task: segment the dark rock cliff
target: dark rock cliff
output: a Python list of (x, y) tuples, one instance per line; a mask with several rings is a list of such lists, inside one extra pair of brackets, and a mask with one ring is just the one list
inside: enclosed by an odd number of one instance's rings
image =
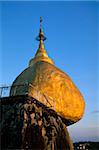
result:
[(0, 125), (1, 133), (1, 148), (2, 150), (19, 149), (26, 150), (24, 149), (35, 150), (73, 150), (73, 146), (68, 133), (66, 125), (63, 122), (60, 116), (58, 116), (56, 112), (52, 110), (40, 103), (36, 100), (28, 96), (12, 96), (14, 97), (1, 98), (0, 103), (1, 101), (1, 121)]

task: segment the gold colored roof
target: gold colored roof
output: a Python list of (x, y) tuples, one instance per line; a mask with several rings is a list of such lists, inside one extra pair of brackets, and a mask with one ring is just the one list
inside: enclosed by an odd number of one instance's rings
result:
[(73, 82), (68, 75), (53, 65), (53, 61), (49, 58), (44, 47), (43, 41), (44, 35), (41, 29), (40, 27), (39, 40), (40, 42), (39, 47), (36, 54), (34, 58), (30, 60), (28, 68), (25, 69), (15, 80), (12, 85), (13, 86), (22, 84), (21, 85), (28, 83), (30, 85), (28, 86), (21, 86), (16, 88), (16, 90), (12, 87), (10, 94), (13, 95), (22, 95), (27, 94), (32, 97), (35, 98), (42, 103), (47, 106), (54, 110), (63, 118), (68, 122), (72, 122), (71, 124), (75, 122), (76, 122), (82, 118), (84, 111), (85, 103), (82, 95)]

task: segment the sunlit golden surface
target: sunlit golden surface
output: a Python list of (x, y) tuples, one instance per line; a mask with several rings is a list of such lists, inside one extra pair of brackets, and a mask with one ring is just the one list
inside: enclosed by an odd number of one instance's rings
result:
[[(28, 94), (31, 96), (32, 96), (44, 104), (50, 107), (51, 105), (53, 110), (54, 110), (63, 117), (67, 119), (69, 119), (76, 122), (78, 120), (82, 117), (84, 109), (84, 102), (83, 98), (81, 94), (70, 78), (63, 72), (58, 69), (54, 66), (46, 62), (41, 61), (36, 63), (33, 66), (29, 67), (20, 74), (14, 82), (13, 85), (17, 85), (26, 83), (27, 82), (34, 86), (32, 87), (28, 87), (28, 89), (22, 89), (24, 88), (22, 87), (18, 87), (18, 89), (14, 94), (12, 90), (11, 96), (12, 95), (22, 95), (27, 90)], [(40, 92), (39, 93), (37, 92), (36, 91), (36, 90)]]
[(29, 83), (30, 86), (23, 86), (25, 87), (20, 86), (16, 88), (17, 89), (12, 88), (10, 94), (13, 95), (22, 95), (27, 94), (32, 97), (35, 98), (42, 103), (47, 106), (56, 111), (59, 115), (67, 120), (72, 120), (70, 121), (76, 122), (82, 118), (84, 111), (84, 107), (85, 105), (83, 97), (80, 92), (77, 88), (72, 81), (69, 76), (53, 65), (53, 62), (48, 56), (45, 49), (44, 48), (43, 41), (41, 40), (36, 54), (34, 58), (30, 60), (29, 65), (29, 67), (22, 72), (14, 81), (12, 86)]

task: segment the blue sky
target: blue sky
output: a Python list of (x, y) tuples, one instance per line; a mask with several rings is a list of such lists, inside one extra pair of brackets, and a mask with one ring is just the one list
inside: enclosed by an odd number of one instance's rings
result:
[(0, 2), (1, 11), (0, 14), (0, 42), (0, 85), (10, 85), (13, 81), (28, 65), (29, 60), (33, 57), (38, 47), (38, 42), (34, 39), (38, 35), (39, 29), (39, 17), (42, 16), (43, 20), (43, 30), (47, 39), (45, 42), (45, 47), (49, 55), (54, 61), (56, 66), (68, 74), (72, 79), (83, 95), (85, 99), (86, 104), (85, 113), (83, 119), (74, 125), (69, 128), (70, 133), (73, 140), (84, 139), (93, 139), (91, 140), (99, 139), (99, 127), (98, 129), (99, 121), (99, 95), (98, 91), (99, 86), (98, 81), (98, 54), (99, 29), (98, 31), (99, 22), (98, 18), (99, 12), (99, 3), (95, 2), (79, 2), (47, 2), (22, 2)]

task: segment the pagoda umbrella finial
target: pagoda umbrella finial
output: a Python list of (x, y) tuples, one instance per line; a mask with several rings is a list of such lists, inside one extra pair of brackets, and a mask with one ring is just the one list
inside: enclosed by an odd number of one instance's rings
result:
[(41, 16), (40, 19), (40, 28), (42, 28), (42, 21), (43, 21)]
[(40, 61), (47, 62), (51, 64), (55, 63), (49, 58), (47, 53), (45, 49), (43, 41), (47, 40), (46, 39), (46, 37), (45, 37), (43, 32), (42, 29), (42, 17), (40, 17), (40, 25), (39, 34), (36, 38), (37, 41), (39, 41), (39, 46), (36, 53), (34, 58), (30, 60), (29, 65), (30, 66), (31, 66), (37, 62)]
[(44, 43), (42, 42), (46, 40), (46, 36), (45, 38), (43, 31), (42, 30), (42, 17), (40, 17), (40, 27), (39, 34), (36, 39), (38, 41), (40, 41), (40, 43)]

